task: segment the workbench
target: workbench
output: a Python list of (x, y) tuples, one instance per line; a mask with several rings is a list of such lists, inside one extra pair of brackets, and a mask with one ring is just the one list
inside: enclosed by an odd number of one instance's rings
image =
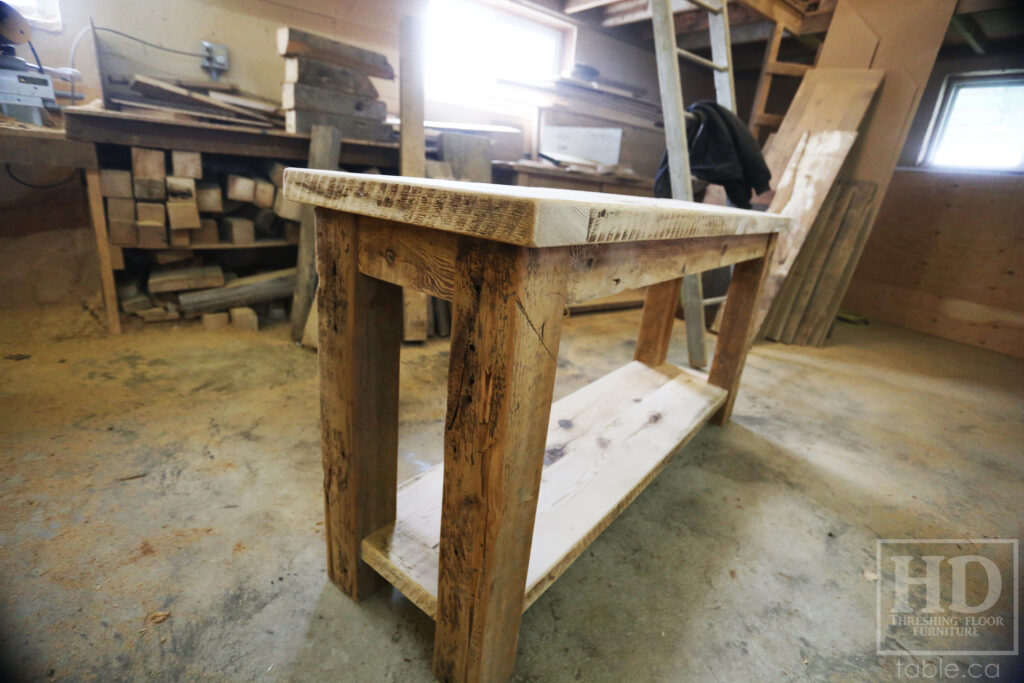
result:
[[(359, 601), (387, 580), (435, 620), (434, 673), (444, 681), (505, 680), (513, 672), (520, 616), (650, 482), (674, 454), (709, 420), (720, 425), (729, 419), (752, 334), (752, 316), (778, 232), (788, 228), (789, 218), (679, 201), (549, 189), (288, 169), (285, 175), (285, 197), (316, 206), (322, 447), (329, 576), (348, 596)], [(399, 376), (403, 286), (453, 302), (443, 463), (398, 486), (397, 480)], [(565, 306), (644, 285), (647, 290), (634, 361), (553, 404), (552, 393)], [(735, 268), (711, 371), (706, 377), (665, 363), (683, 275), (732, 264)]]
[[(310, 149), (310, 135), (287, 133), (281, 130), (189, 121), (165, 120), (87, 107), (70, 107), (64, 109), (66, 140), (70, 143), (92, 147), (93, 166), (86, 168), (87, 194), (91, 219), (97, 242), (103, 297), (109, 333), (119, 334), (121, 329), (115, 286), (112, 253), (116, 260), (122, 248), (108, 243), (105, 205), (100, 188), (95, 146), (105, 144), (252, 157), (306, 163)], [(382, 168), (398, 168), (398, 144), (392, 143), (341, 139), (341, 164), (376, 166)], [(233, 248), (246, 249), (261, 247), (287, 246), (288, 242), (282, 240), (251, 245), (194, 245), (193, 250)]]
[(503, 184), (536, 187), (544, 187), (647, 197), (653, 197), (654, 179), (636, 176), (590, 173), (531, 163), (503, 161), (493, 161), (492, 166), (493, 182)]

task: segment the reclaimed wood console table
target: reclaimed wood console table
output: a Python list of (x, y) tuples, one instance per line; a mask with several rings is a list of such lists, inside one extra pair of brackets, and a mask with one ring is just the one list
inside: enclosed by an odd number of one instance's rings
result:
[[(722, 425), (729, 417), (752, 335), (751, 318), (777, 235), (790, 221), (779, 216), (685, 202), (561, 190), (290, 169), (285, 174), (285, 197), (316, 206), (322, 442), (329, 576), (352, 599), (363, 599), (386, 579), (436, 620), (434, 672), (442, 681), (506, 680), (513, 672), (521, 613), (548, 588), (708, 420)], [(398, 486), (397, 466), (399, 352), (402, 333), (402, 286), (452, 301), (453, 314), (443, 464)], [(634, 361), (552, 404), (559, 341), (566, 304), (648, 286)], [(683, 275), (736, 263), (712, 368), (707, 378), (664, 363)]]

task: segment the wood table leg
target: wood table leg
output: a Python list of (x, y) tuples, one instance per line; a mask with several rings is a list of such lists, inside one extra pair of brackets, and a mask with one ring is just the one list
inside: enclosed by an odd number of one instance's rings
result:
[(707, 361), (705, 338), (706, 327), (704, 313), (704, 302), (701, 273), (684, 276), (682, 289), (687, 343), (688, 363), (693, 368), (704, 368)]
[(765, 254), (759, 259), (741, 262), (735, 265), (722, 316), (722, 321), (708, 382), (729, 391), (727, 399), (711, 419), (712, 423), (719, 425), (726, 423), (730, 418), (748, 351), (757, 332), (753, 325), (759, 299), (777, 240), (777, 235), (772, 235)]
[(680, 296), (680, 290), (683, 280), (679, 278), (648, 286), (646, 291), (640, 330), (635, 351), (634, 359), (651, 366), (658, 366), (665, 362), (671, 338), (671, 333)]
[(85, 169), (87, 196), (91, 220), (96, 240), (100, 269), (102, 294), (106, 315), (109, 334), (121, 334), (121, 328), (118, 303), (115, 286), (106, 221), (104, 202), (100, 185), (98, 169)]
[(513, 672), (541, 474), (567, 287), (567, 250), (535, 250), (466, 238), (461, 242), (456, 267), (445, 440), (444, 473), (434, 671), (442, 681), (505, 681)]
[(317, 267), (319, 276), (318, 307), (322, 453), (324, 473), (325, 511), (329, 577), (350, 598), (361, 600), (383, 584), (383, 580), (360, 559), (360, 544), (366, 536), (396, 519), (399, 359), (402, 328), (401, 288), (361, 274), (358, 270), (358, 216), (316, 208)]

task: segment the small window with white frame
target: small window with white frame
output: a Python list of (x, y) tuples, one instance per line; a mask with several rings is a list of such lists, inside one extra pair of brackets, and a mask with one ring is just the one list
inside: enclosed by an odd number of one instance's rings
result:
[(923, 161), (928, 166), (966, 169), (1024, 171), (1024, 72), (953, 75), (946, 79), (933, 124), (928, 146)]

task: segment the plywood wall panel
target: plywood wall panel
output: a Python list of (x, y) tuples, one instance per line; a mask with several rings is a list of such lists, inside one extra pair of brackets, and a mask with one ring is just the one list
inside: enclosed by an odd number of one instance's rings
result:
[(887, 323), (1024, 357), (1024, 220), (1024, 176), (1014, 174), (949, 172), (901, 169), (896, 172), (844, 302), (843, 307)]

